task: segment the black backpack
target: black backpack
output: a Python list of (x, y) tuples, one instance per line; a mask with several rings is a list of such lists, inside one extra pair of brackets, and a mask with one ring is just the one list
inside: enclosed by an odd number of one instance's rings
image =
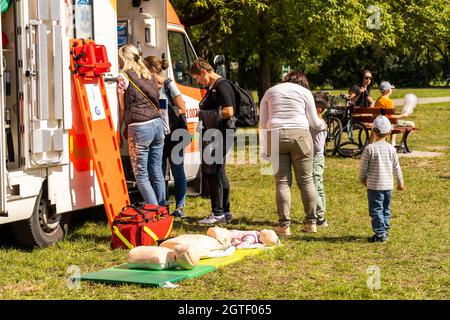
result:
[(175, 131), (177, 129), (187, 129), (186, 120), (184, 116), (179, 115), (179, 114), (175, 108), (175, 103), (171, 95), (170, 82), (173, 80), (169, 79), (166, 79), (163, 85), (165, 93), (168, 98), (168, 107), (169, 125), (171, 132)]
[(231, 86), (235, 94), (236, 103), (234, 112), (234, 116), (236, 119), (236, 126), (241, 127), (255, 126), (258, 122), (258, 115), (257, 108), (255, 103), (251, 92), (239, 86), (239, 84), (235, 81), (231, 81), (227, 79), (221, 78), (217, 80), (216, 87), (219, 81), (227, 81)]

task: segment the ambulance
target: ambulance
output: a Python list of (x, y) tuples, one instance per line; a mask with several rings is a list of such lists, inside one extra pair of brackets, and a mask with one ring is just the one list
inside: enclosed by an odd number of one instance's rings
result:
[[(118, 74), (118, 47), (131, 42), (137, 47), (144, 57), (150, 55), (167, 58), (170, 66), (164, 75), (176, 81), (186, 103), (188, 128), (192, 136), (192, 143), (185, 149), (185, 169), (190, 193), (199, 193), (201, 186), (200, 155), (197, 131), (198, 122), (197, 111), (202, 92), (188, 72), (189, 65), (196, 58), (196, 54), (182, 24), (170, 3), (165, 0), (24, 0), (18, 1), (0, 0), (2, 41), (0, 47), (0, 224), (11, 224), (14, 235), (20, 244), (27, 247), (45, 247), (63, 239), (68, 230), (71, 214), (75, 211), (104, 204), (99, 187), (79, 112), (74, 103), (75, 95), (70, 72), (70, 38), (91, 39), (106, 47), (109, 60), (112, 65), (110, 73), (104, 75), (109, 105), (117, 129), (118, 107), (115, 80)], [(122, 149), (122, 160), (129, 192), (136, 192), (126, 148)]]

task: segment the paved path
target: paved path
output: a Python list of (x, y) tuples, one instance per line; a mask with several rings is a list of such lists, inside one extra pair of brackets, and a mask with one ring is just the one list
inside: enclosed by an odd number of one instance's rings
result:
[(411, 158), (421, 158), (436, 157), (444, 155), (442, 154), (444, 153), (434, 152), (417, 151), (413, 151), (410, 153), (398, 153), (399, 158), (400, 157)]
[[(418, 98), (418, 100), (417, 104), (428, 104), (433, 103), (450, 102), (450, 97), (433, 97), (429, 98)], [(399, 106), (403, 105), (403, 103), (404, 99), (393, 99), (394, 103), (395, 106)]]

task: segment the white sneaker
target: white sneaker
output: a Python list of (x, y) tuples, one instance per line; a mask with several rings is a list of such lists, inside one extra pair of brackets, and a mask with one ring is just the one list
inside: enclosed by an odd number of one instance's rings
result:
[(213, 225), (217, 223), (225, 223), (225, 217), (223, 214), (219, 216), (214, 215), (214, 213), (211, 213), (209, 216), (203, 219), (198, 222), (200, 224), (209, 225)]

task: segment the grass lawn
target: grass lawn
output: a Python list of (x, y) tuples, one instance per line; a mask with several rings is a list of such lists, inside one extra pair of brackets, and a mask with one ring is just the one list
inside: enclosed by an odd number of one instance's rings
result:
[[(450, 103), (419, 105), (411, 118), (421, 130), (411, 135), (410, 146), (414, 150), (443, 152), (443, 156), (435, 158), (402, 158), (401, 162), (407, 190), (394, 193), (392, 211), (392, 226), (390, 240), (385, 244), (369, 244), (365, 238), (371, 235), (370, 220), (367, 211), (366, 192), (357, 181), (358, 159), (326, 158), (325, 185), (327, 195), (329, 227), (313, 235), (301, 234), (302, 206), (298, 189), (293, 187), (292, 226), (293, 236), (283, 240), (281, 247), (195, 279), (183, 281), (178, 289), (159, 289), (127, 285), (114, 286), (81, 282), (81, 289), (67, 289), (68, 266), (77, 265), (82, 273), (94, 271), (126, 262), (127, 251), (109, 249), (110, 234), (102, 208), (75, 216), (78, 224), (66, 240), (49, 248), (24, 251), (4, 240), (0, 249), (0, 299), (261, 299), (448, 299), (450, 295), (450, 204), (449, 200), (450, 188)], [(236, 220), (232, 228), (254, 230), (274, 227), (277, 220), (274, 196), (274, 184), (271, 176), (262, 176), (258, 165), (229, 165), (228, 171), (232, 188), (232, 207)], [(196, 225), (193, 221), (204, 217), (209, 211), (209, 200), (204, 198), (189, 198), (187, 211), (191, 219), (176, 227), (174, 233), (199, 232), (206, 233), (207, 228)], [(375, 291), (368, 288), (368, 268), (378, 267), (381, 274), (381, 288)]]

